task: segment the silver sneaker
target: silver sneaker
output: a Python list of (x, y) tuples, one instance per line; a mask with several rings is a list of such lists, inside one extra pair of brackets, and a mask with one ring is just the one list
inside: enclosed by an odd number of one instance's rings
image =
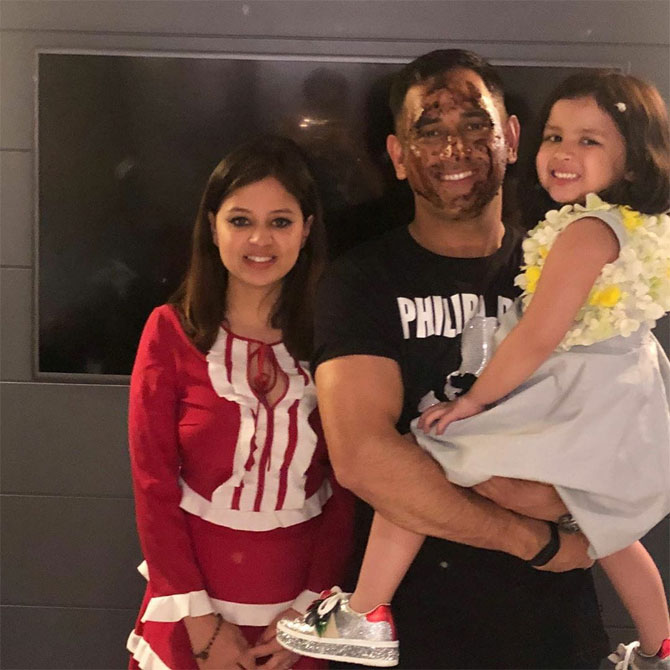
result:
[(635, 641), (627, 645), (619, 644), (616, 651), (609, 655), (608, 658), (615, 666), (614, 670), (670, 670), (670, 649), (665, 649), (670, 646), (666, 639), (659, 654), (650, 657), (640, 654), (638, 650), (639, 642)]
[(284, 647), (298, 654), (310, 657), (341, 661), (379, 667), (386, 667), (398, 665), (398, 643), (393, 620), (389, 605), (381, 605), (367, 613), (361, 614), (354, 611), (348, 606), (350, 593), (344, 593), (336, 586), (330, 590), (322, 592), (319, 598), (310, 607), (304, 616), (294, 619), (280, 619), (277, 624), (277, 641)]

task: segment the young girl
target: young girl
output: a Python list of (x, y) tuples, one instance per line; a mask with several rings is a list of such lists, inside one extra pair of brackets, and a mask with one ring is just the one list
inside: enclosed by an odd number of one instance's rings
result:
[(315, 390), (305, 362), (311, 351), (313, 290), (324, 260), (324, 233), (315, 183), (299, 148), (290, 140), (263, 137), (237, 148), (218, 165), (209, 178), (196, 218), (190, 267), (182, 286), (171, 300), (151, 313), (142, 336), (130, 384), (129, 437), (138, 529), (145, 561), (141, 570), (149, 582), (136, 626), (128, 640), (131, 668), (161, 669), (230, 668), (323, 668), (326, 663), (301, 657), (277, 645), (274, 622), (281, 616), (300, 614), (324, 587), (341, 577), (348, 555), (353, 509), (350, 494), (337, 486), (330, 470), (316, 405)]
[[(525, 265), (517, 283), (525, 290), (519, 304), (505, 315), (497, 334), (498, 350), (471, 389), (452, 403), (440, 403), (426, 410), (412, 428), (415, 439), (440, 463), (452, 482), (469, 487), (496, 475), (552, 483), (570, 512), (562, 518), (562, 530), (582, 530), (589, 540), (591, 557), (598, 558), (635, 622), (641, 639), (610, 656), (619, 669), (670, 669), (670, 622), (660, 574), (638, 540), (670, 511), (670, 364), (649, 329), (670, 307), (670, 177), (670, 143), (667, 113), (658, 91), (632, 77), (609, 71), (592, 71), (571, 76), (557, 88), (544, 107), (542, 136), (536, 155), (537, 179), (552, 201), (565, 206), (549, 212), (524, 243)], [(356, 590), (350, 597), (337, 589), (325, 594), (305, 619), (278, 623), (278, 640), (287, 647), (371, 665), (393, 665), (397, 660), (397, 641), (386, 607), (424, 539), (376, 515)], [(535, 566), (545, 565), (559, 549), (558, 525), (550, 522), (552, 540), (530, 563)]]

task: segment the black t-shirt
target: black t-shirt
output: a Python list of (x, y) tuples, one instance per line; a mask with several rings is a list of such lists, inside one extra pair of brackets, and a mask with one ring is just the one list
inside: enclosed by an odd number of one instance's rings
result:
[[(607, 652), (607, 645), (590, 574), (579, 570), (559, 575), (537, 571), (513, 556), (428, 537), (393, 600), (401, 652), (401, 668), (595, 668)], [(396, 427), (402, 434), (418, 413), (417, 404), (426, 393), (443, 389), (446, 375), (460, 365), (460, 336), (465, 322), (478, 308), (482, 296), (486, 314), (501, 316), (519, 292), (513, 283), (521, 262), (521, 233), (508, 228), (499, 251), (486, 258), (450, 258), (429, 252), (414, 240), (405, 226), (360, 246), (336, 261), (324, 276), (318, 291), (313, 372), (324, 361), (347, 355), (362, 354), (390, 358), (400, 365), (404, 389), (403, 411)], [(357, 510), (358, 565), (362, 556), (372, 510), (362, 503)], [(383, 479), (383, 471), (374, 474)]]
[(514, 277), (518, 274), (521, 258), (520, 231), (507, 230), (499, 250), (490, 256), (481, 258), (451, 258), (430, 252), (413, 239), (407, 227), (402, 227), (357, 248), (334, 264), (321, 283), (317, 305), (314, 369), (323, 361), (345, 355), (360, 354), (383, 356), (394, 360), (400, 365), (404, 387), (403, 411), (398, 424), (399, 432), (407, 432), (409, 423), (418, 413), (417, 406), (422, 397), (431, 390), (439, 394), (444, 386), (446, 376), (460, 365), (460, 337), (465, 323), (480, 308), (480, 298), (488, 316), (500, 316), (512, 303), (519, 291), (514, 285)]

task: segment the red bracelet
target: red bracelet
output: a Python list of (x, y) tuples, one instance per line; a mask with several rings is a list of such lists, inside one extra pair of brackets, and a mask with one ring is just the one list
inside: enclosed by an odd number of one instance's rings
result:
[(223, 621), (223, 616), (219, 613), (214, 613), (217, 621), (214, 631), (209, 641), (203, 650), (198, 653), (193, 653), (193, 659), (207, 660), (209, 656), (209, 652), (212, 646), (215, 639), (220, 631)]

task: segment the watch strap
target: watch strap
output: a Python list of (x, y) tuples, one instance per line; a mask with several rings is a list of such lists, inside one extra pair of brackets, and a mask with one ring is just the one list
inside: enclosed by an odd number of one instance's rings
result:
[(558, 524), (547, 520), (550, 530), (550, 538), (547, 544), (533, 557), (526, 561), (531, 567), (540, 567), (546, 565), (558, 552), (560, 548), (560, 538)]

